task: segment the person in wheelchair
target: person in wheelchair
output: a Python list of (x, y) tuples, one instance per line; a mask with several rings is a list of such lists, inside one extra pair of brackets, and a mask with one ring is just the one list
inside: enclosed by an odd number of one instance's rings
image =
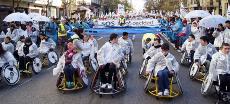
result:
[(152, 46), (151, 42), (151, 38), (147, 38), (144, 42), (143, 47), (142, 45), (143, 49), (143, 54)]
[(153, 47), (152, 45), (148, 51), (147, 49), (147, 52), (143, 55), (144, 59), (148, 59), (147, 60), (151, 59), (151, 57), (152, 57), (157, 53), (161, 51), (161, 39), (159, 38), (155, 38), (153, 42)]
[[(18, 51), (22, 45), (23, 45), (25, 41), (25, 37), (23, 36), (22, 35), (19, 39), (19, 40), (16, 45), (16, 50), (15, 48), (14, 54), (13, 54), (17, 61), (18, 60), (19, 62), (19, 58), (20, 54), (19, 56)], [(21, 54), (21, 56), (22, 56), (22, 55)]]
[(94, 52), (95, 54), (94, 50), (94, 46), (93, 43), (89, 41), (89, 38), (86, 34), (83, 39), (82, 56), (83, 54), (83, 62), (87, 60), (89, 60), (89, 58), (92, 59), (94, 58)]
[[(185, 52), (186, 51), (188, 55), (189, 57), (190, 55), (190, 61), (192, 61), (193, 59), (194, 54), (197, 47), (197, 43), (195, 39), (195, 37), (192, 33), (187, 40), (183, 43), (182, 48), (181, 47), (182, 52)], [(192, 62), (188, 62), (190, 63)]]
[(4, 42), (1, 43), (4, 49), (5, 50), (11, 52), (13, 55), (15, 48), (14, 50), (14, 45), (12, 43), (11, 37), (10, 36), (6, 36), (4, 39)]
[(158, 96), (163, 96), (161, 95), (168, 96), (169, 94), (169, 78), (174, 75), (174, 74), (178, 72), (179, 68), (179, 66), (178, 62), (177, 62), (175, 57), (170, 53), (169, 52), (169, 44), (167, 43), (163, 43), (161, 47), (161, 52), (156, 53), (149, 61), (146, 71), (148, 74), (152, 72), (154, 73), (154, 76), (158, 77), (158, 83), (159, 91)]
[(123, 32), (123, 36), (118, 39), (118, 42), (122, 48), (124, 52), (124, 54), (128, 54), (131, 53), (132, 54), (134, 49), (133, 48), (133, 44), (131, 39), (129, 39), (129, 36), (127, 32)]
[(96, 60), (97, 57), (98, 47), (98, 43), (96, 39), (95, 39), (93, 35), (90, 35), (89, 41), (92, 42), (92, 43), (94, 47), (94, 56)]
[[(112, 79), (111, 79), (114, 74), (116, 77), (116, 68), (117, 70), (120, 66), (120, 63), (124, 56), (120, 47), (118, 43), (118, 35), (114, 33), (113, 32), (110, 36), (110, 41), (105, 43), (100, 49), (97, 56), (99, 66), (101, 83), (102, 83), (101, 87), (104, 88), (107, 86), (109, 87), (107, 88), (112, 88)], [(104, 76), (107, 76), (108, 79), (104, 79), (107, 78)]]
[(33, 62), (33, 59), (38, 56), (39, 52), (38, 54), (38, 49), (36, 44), (32, 42), (31, 38), (27, 37), (25, 40), (25, 42), (20, 46), (18, 50), (19, 60), (19, 70), (26, 72), (29, 70), (26, 70), (26, 64), (29, 62)]
[[(86, 75), (84, 74), (85, 70), (82, 60), (81, 53), (78, 48), (75, 47), (72, 42), (69, 42), (67, 45), (67, 51), (65, 52), (64, 53), (60, 58), (56, 68), (53, 69), (53, 75), (57, 75), (58, 73), (63, 72), (65, 76), (66, 81), (65, 83), (67, 88), (69, 89), (74, 88), (76, 84), (74, 80), (74, 73), (78, 72), (78, 73)], [(84, 85), (88, 85), (88, 83), (84, 82)], [(85, 76), (79, 76), (82, 77), (87, 77)]]
[[(213, 75), (212, 76), (212, 80), (215, 81), (217, 81), (223, 85), (224, 86), (220, 86), (220, 90), (224, 91), (226, 90), (226, 86), (230, 87), (230, 79), (224, 79), (224, 77), (226, 77), (230, 78), (229, 75), (230, 77), (230, 45), (227, 43), (223, 43), (221, 47), (220, 46), (220, 51), (214, 54), (213, 54), (209, 69), (209, 74)], [(227, 90), (230, 91), (230, 88)]]
[(0, 67), (1, 67), (5, 64), (7, 63), (8, 64), (11, 66), (16, 66), (17, 62), (12, 53), (8, 51), (4, 50), (3, 46), (4, 45), (0, 44)]
[(203, 36), (201, 37), (200, 38), (200, 44), (196, 50), (194, 54), (194, 63), (198, 65), (204, 65), (207, 71), (208, 71), (211, 59), (212, 59), (212, 55), (217, 52), (216, 48), (210, 43), (209, 42), (208, 38), (207, 36)]
[(45, 34), (43, 33), (42, 32), (39, 36), (41, 41), (40, 44), (39, 48), (39, 52), (44, 54), (45, 53), (46, 53), (51, 50), (54, 50), (56, 46), (56, 43), (50, 38)]

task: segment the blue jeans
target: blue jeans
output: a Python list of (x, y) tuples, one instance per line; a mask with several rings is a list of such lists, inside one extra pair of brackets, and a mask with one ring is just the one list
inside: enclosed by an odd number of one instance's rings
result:
[(162, 92), (166, 89), (169, 89), (169, 71), (167, 67), (165, 69), (158, 71), (157, 75), (158, 79), (158, 83), (159, 91)]
[(65, 77), (68, 83), (69, 82), (73, 82), (73, 76), (76, 70), (71, 64), (66, 64), (68, 65), (65, 65), (64, 69), (64, 73), (66, 77)]

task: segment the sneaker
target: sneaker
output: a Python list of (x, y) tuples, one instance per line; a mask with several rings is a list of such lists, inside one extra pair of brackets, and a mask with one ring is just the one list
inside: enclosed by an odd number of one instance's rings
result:
[(74, 82), (70, 82), (70, 88), (74, 88), (75, 86), (74, 87)]
[(169, 90), (167, 89), (165, 89), (164, 94), (165, 96), (169, 96)]
[(162, 96), (163, 94), (163, 92), (160, 92), (159, 91), (158, 96)]
[(108, 89), (112, 89), (112, 84), (108, 84)]
[(66, 82), (66, 88), (70, 89), (69, 88), (71, 87), (70, 82)]
[(105, 88), (106, 86), (106, 84), (103, 84), (102, 83), (101, 88)]

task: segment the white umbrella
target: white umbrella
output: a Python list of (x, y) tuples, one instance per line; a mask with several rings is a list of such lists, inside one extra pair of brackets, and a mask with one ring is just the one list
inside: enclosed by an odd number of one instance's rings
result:
[(35, 21), (37, 21), (42, 22), (40, 21), (46, 22), (50, 22), (51, 21), (48, 17), (44, 16), (37, 16), (32, 19)]
[(38, 16), (43, 16), (41, 14), (37, 13), (29, 13), (28, 15), (31, 19)]
[(195, 18), (199, 17), (203, 18), (208, 16), (211, 15), (209, 12), (202, 10), (195, 10), (193, 11), (192, 11), (185, 15), (185, 18), (190, 19), (191, 18)]
[(206, 28), (213, 28), (211, 27), (217, 28), (218, 26), (218, 24), (224, 24), (227, 19), (225, 17), (218, 15), (212, 15), (208, 16), (200, 20), (199, 25)]
[(5, 17), (3, 21), (10, 22), (16, 21), (25, 22), (32, 21), (32, 20), (27, 14), (23, 13), (13, 13), (9, 14), (9, 15)]

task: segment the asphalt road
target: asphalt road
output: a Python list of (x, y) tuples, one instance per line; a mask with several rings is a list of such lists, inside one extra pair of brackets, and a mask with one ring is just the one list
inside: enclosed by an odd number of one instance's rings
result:
[[(132, 64), (128, 68), (129, 71), (127, 79), (127, 91), (116, 96), (112, 98), (111, 96), (104, 96), (101, 98), (90, 90), (89, 87), (85, 89), (79, 90), (81, 91), (69, 92), (64, 94), (59, 92), (55, 86), (57, 78), (56, 76), (52, 76), (52, 71), (53, 67), (45, 69), (40, 73), (36, 75), (31, 78), (23, 78), (18, 85), (11, 87), (6, 85), (2, 83), (0, 85), (0, 104), (213, 104), (217, 100), (213, 93), (211, 96), (205, 97), (200, 94), (201, 82), (195, 81), (190, 80), (188, 74), (189, 68), (184, 66), (180, 66), (179, 75), (182, 85), (184, 93), (183, 95), (170, 100), (166, 100), (162, 99), (158, 100), (154, 97), (145, 93), (143, 89), (145, 81), (144, 79), (140, 79), (138, 75), (138, 71), (140, 67), (142, 60), (141, 36), (142, 35), (136, 35), (136, 39), (134, 43), (135, 52), (133, 56)], [(109, 38), (103, 37), (105, 38), (98, 37), (100, 46), (104, 44)], [(179, 60), (182, 56), (171, 47), (171, 52)]]

